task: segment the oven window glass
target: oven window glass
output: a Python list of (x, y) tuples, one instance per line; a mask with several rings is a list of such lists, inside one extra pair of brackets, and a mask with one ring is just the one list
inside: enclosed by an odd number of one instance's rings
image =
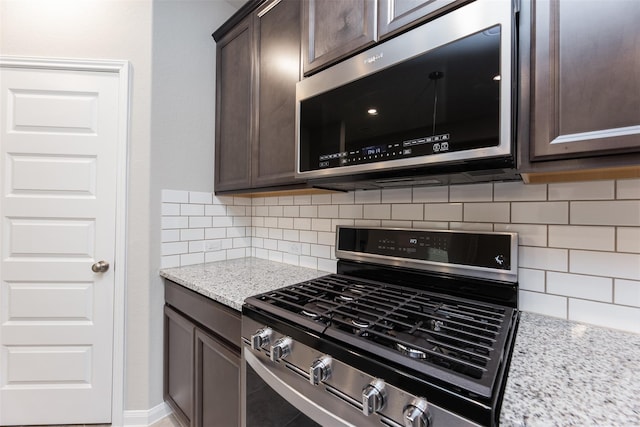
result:
[(246, 422), (247, 427), (283, 427), (287, 426), (296, 427), (321, 427), (290, 404), (276, 392), (268, 386), (252, 368), (246, 363), (246, 406), (245, 410)]
[(445, 153), (499, 145), (500, 73), (500, 51), (501, 29), (499, 25), (442, 46), (353, 82), (302, 101), (300, 105), (300, 172)]

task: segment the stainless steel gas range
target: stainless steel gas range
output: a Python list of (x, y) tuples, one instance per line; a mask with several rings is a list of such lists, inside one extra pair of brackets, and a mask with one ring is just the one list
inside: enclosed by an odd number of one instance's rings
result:
[(513, 233), (491, 233), (455, 231), (338, 227), (336, 240), (337, 273), (247, 298), (243, 306), (242, 415), (243, 426), (434, 426), (497, 425), (519, 317), (517, 305), (517, 235)]

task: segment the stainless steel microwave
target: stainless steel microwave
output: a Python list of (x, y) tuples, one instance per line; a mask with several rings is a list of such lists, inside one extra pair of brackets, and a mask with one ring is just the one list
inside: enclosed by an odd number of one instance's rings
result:
[(519, 179), (515, 168), (514, 122), (515, 88), (515, 9), (510, 0), (476, 0), (300, 81), (296, 86), (297, 176), (328, 188), (347, 189), (413, 184), (446, 184), (493, 180)]

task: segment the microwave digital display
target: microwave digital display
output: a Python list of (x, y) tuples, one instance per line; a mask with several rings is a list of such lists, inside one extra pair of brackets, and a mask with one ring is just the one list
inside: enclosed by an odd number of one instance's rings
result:
[(501, 138), (501, 48), (502, 26), (498, 24), (432, 49), (350, 82), (301, 100), (299, 106), (299, 171), (303, 172), (346, 167), (387, 161), (399, 163), (405, 159), (425, 156), (442, 157), (453, 153), (498, 146)]

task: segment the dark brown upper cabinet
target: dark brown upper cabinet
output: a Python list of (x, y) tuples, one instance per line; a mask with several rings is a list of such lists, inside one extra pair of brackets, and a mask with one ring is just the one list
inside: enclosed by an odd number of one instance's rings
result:
[(377, 40), (375, 16), (377, 4), (376, 0), (306, 0), (303, 2), (302, 39), (303, 72), (306, 75), (325, 67), (367, 46), (371, 45)]
[(400, 31), (409, 26), (428, 19), (436, 14), (440, 14), (448, 9), (467, 0), (379, 0), (378, 7), (378, 28), (379, 38), (383, 39)]
[(216, 129), (215, 192), (245, 192), (257, 189), (303, 186), (304, 182), (295, 180), (295, 86), (300, 78), (300, 2), (296, 0), (276, 0), (263, 3), (221, 37), (217, 43), (217, 114)]
[(216, 112), (215, 173), (215, 191), (235, 190), (251, 187), (251, 155), (254, 119), (253, 106), (253, 93), (254, 79), (253, 74), (254, 52), (253, 19), (250, 15), (217, 42), (216, 75)]
[(549, 160), (580, 158), (640, 151), (640, 25), (640, 1), (578, 1), (536, 0), (532, 10), (533, 22), (531, 42), (531, 71), (530, 160), (534, 162)]
[(294, 179), (295, 167), (295, 108), (296, 84), (300, 79), (300, 0), (283, 0), (268, 3), (257, 11), (255, 22), (255, 31), (257, 38), (257, 78), (256, 82), (257, 108), (255, 115), (257, 123), (256, 137), (253, 146), (252, 187), (265, 187), (299, 183)]

